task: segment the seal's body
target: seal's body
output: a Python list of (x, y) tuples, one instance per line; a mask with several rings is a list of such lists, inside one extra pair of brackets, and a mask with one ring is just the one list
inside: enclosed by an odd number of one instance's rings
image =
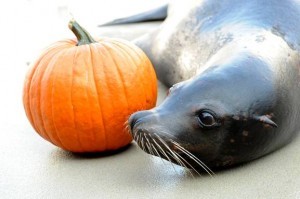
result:
[[(251, 39), (257, 43), (263, 43), (266, 32), (277, 36), (293, 49), (299, 48), (300, 41), (298, 20), (300, 11), (299, 1), (293, 0), (282, 1), (276, 0), (261, 1), (259, 0), (226, 0), (222, 1), (212, 0), (199, 0), (181, 1), (179, 0), (169, 6), (168, 16), (159, 29), (138, 41), (137, 44), (142, 47), (154, 63), (159, 79), (167, 85), (170, 86), (181, 81), (186, 80), (194, 76), (203, 70), (203, 66), (216, 55), (222, 52), (223, 49), (237, 43), (244, 39)], [(239, 46), (242, 47), (247, 47), (247, 42)]]
[(256, 159), (281, 147), (293, 139), (300, 129), (300, 59), (299, 55), (300, 33), (299, 17), (300, 13), (300, 2), (295, 0), (270, 0), (266, 1), (256, 0), (200, 0), (196, 1), (179, 1), (169, 7), (169, 15), (158, 30), (140, 39), (136, 42), (146, 53), (154, 64), (159, 79), (167, 85), (172, 86), (167, 97), (163, 103), (152, 110), (137, 112), (130, 117), (129, 122), (134, 139), (144, 151), (184, 166), (192, 168), (201, 167), (209, 171), (205, 165), (212, 167), (224, 167)]

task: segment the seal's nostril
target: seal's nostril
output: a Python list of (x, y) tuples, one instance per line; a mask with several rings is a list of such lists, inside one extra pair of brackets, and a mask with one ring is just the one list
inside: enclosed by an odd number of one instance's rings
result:
[(131, 133), (133, 133), (134, 126), (138, 123), (141, 123), (138, 121), (142, 121), (142, 118), (152, 113), (150, 112), (152, 111), (139, 111), (135, 113), (134, 113), (129, 117), (128, 122), (130, 129)]
[(136, 114), (133, 114), (129, 117), (128, 122), (130, 129), (131, 135), (133, 133), (133, 129), (135, 124), (136, 124), (137, 119)]

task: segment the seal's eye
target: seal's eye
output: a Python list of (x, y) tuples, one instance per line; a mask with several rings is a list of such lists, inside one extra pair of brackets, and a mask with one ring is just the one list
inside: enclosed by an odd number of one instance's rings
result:
[(219, 126), (219, 125), (216, 118), (214, 114), (207, 111), (200, 111), (202, 112), (198, 113), (198, 120), (200, 124), (201, 127), (204, 127), (208, 128), (212, 127)]

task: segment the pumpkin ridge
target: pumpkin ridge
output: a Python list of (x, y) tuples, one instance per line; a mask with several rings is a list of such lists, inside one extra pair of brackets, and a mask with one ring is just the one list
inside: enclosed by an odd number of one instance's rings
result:
[[(32, 66), (31, 71), (30, 69), (30, 74), (28, 74), (25, 81), (27, 81), (27, 82), (23, 89), (23, 100), (25, 100), (27, 105), (27, 106), (24, 104), (25, 109), (26, 111), (26, 115), (27, 115), (30, 122), (35, 130), (38, 131), (38, 128), (37, 128), (32, 115), (31, 107), (30, 93), (32, 82), (33, 77), (40, 63), (44, 56), (41, 56), (39, 60), (35, 63)], [(46, 52), (45, 54), (47, 54)], [(28, 109), (27, 107), (28, 106)]]
[[(126, 133), (129, 134), (130, 137), (132, 137), (130, 133), (127, 128), (127, 122), (129, 118), (132, 113), (131, 107), (128, 102), (128, 89), (127, 87), (123, 86), (123, 89), (124, 87), (127, 103), (127, 107), (128, 115), (124, 123)], [(125, 50), (119, 45), (116, 44), (118, 43), (112, 42), (114, 45), (118, 47), (118, 51), (119, 49), (121, 53), (122, 51), (122, 55), (126, 57), (130, 57), (131, 58), (130, 56), (126, 56), (130, 54), (125, 51), (127, 50)], [(122, 74), (124, 74), (124, 73), (120, 71), (119, 66), (119, 64), (116, 64), (117, 68), (118, 68), (118, 72), (121, 77), (121, 79), (123, 83), (122, 85), (127, 85), (123, 82), (125, 81)], [(134, 61), (130, 61), (132, 62), (131, 63), (127, 65), (133, 66), (136, 66), (136, 65)], [(129, 89), (132, 89), (131, 86)], [(134, 112), (137, 111), (136, 109)], [(135, 67), (136, 70), (137, 67)], [(144, 90), (144, 87), (143, 88)]]
[[(134, 71), (139, 73), (140, 69), (139, 68), (140, 64), (137, 64), (136, 60), (135, 60), (131, 54), (126, 51), (123, 47), (127, 48), (125, 47), (127, 46), (119, 42), (112, 42), (116, 45), (121, 49), (122, 49), (122, 51), (126, 53), (133, 64), (133, 65), (137, 66), (135, 67), (136, 69), (136, 71)], [(140, 81), (144, 92), (143, 93), (144, 102), (146, 101), (147, 97), (147, 91), (145, 94), (146, 88), (145, 90), (145, 85), (144, 81), (142, 81), (138, 80), (139, 83)], [(140, 109), (139, 110), (135, 110), (135, 111), (139, 111), (144, 109), (148, 107), (140, 107)]]
[[(34, 91), (34, 95), (37, 95), (38, 103), (37, 102), (38, 106), (37, 110), (36, 108), (37, 116), (32, 118), (34, 118), (34, 123), (36, 123), (38, 128), (37, 128), (41, 135), (45, 137), (45, 139), (52, 141), (52, 139), (48, 134), (45, 129), (43, 123), (42, 114), (40, 109), (41, 101), (40, 97), (41, 95), (41, 90), (40, 86), (33, 91), (31, 90), (33, 89), (31, 85), (29, 93), (32, 94)], [(35, 71), (31, 80), (31, 84), (34, 78), (38, 83), (39, 85), (47, 67), (49, 67), (48, 64), (45, 66), (43, 66), (44, 62), (46, 62), (49, 60), (47, 59), (52, 59), (55, 55), (56, 51), (53, 51), (56, 49), (51, 49), (47, 54), (43, 56), (43, 59), (41, 59), (37, 66)], [(32, 101), (30, 104), (30, 108), (31, 106), (31, 105)], [(37, 75), (38, 77), (38, 78), (36, 77)]]
[[(104, 124), (102, 112), (102, 109), (99, 104), (100, 104), (99, 93), (96, 83), (97, 81), (95, 75), (95, 69), (96, 65), (94, 59), (94, 52), (93, 48), (95, 48), (96, 50), (94, 51), (98, 51), (97, 50), (97, 46), (93, 45), (90, 45), (90, 51), (92, 66), (92, 70), (91, 70), (93, 78), (95, 90), (97, 95), (96, 96), (98, 103), (99, 109), (101, 114), (101, 118), (102, 126), (104, 129)], [(95, 140), (99, 141), (100, 143), (104, 143), (104, 149), (106, 149), (106, 140), (104, 137), (105, 142), (101, 142), (101, 140), (96, 140), (98, 139), (96, 135), (95, 136)], [(104, 135), (103, 137), (107, 136), (105, 134), (105, 129), (104, 131)], [(96, 132), (93, 133), (96, 134)], [(93, 129), (94, 131), (94, 128)]]
[[(103, 124), (104, 134), (103, 132), (104, 136), (104, 147), (106, 151), (107, 148), (107, 143), (108, 139), (106, 134), (107, 130), (105, 122), (104, 123), (103, 111), (102, 106), (103, 108), (99, 95), (99, 90), (97, 84), (96, 86), (97, 93), (98, 97), (97, 95), (98, 98), (100, 110), (102, 123)], [(99, 50), (98, 48), (95, 48), (98, 53), (102, 55), (102, 54)], [(104, 81), (107, 85), (107, 80), (105, 74), (104, 76), (105, 80)], [(103, 67), (104, 65), (104, 64), (102, 60), (103, 59), (98, 59), (101, 60), (102, 64)], [(93, 69), (94, 74), (95, 74), (94, 70), (94, 66)], [(97, 44), (100, 45), (100, 43)]]
[[(45, 139), (50, 141), (54, 144), (51, 140), (51, 139), (47, 132), (43, 132), (38, 129), (40, 129), (38, 123), (37, 125), (36, 120), (37, 118), (33, 116), (32, 109), (32, 101), (30, 100), (31, 98), (30, 96), (32, 92), (32, 82), (34, 78), (37, 74), (37, 70), (42, 70), (39, 68), (41, 68), (40, 64), (45, 62), (50, 58), (57, 52), (53, 50), (59, 50), (63, 48), (64, 47), (62, 43), (55, 43), (44, 49), (40, 56), (40, 59), (33, 63), (31, 68), (30, 71), (31, 72), (30, 77), (28, 75), (26, 80), (28, 83), (26, 90), (23, 91), (26, 92), (27, 99), (25, 100), (27, 103), (27, 109), (25, 104), (24, 103), (26, 112), (30, 118), (31, 116), (31, 123), (34, 128), (37, 132), (41, 132), (39, 134)], [(49, 66), (45, 66), (46, 69)], [(41, 116), (41, 114), (38, 115)]]
[[(74, 102), (73, 98), (74, 100), (73, 94), (74, 80), (74, 70), (77, 58), (78, 51), (78, 47), (75, 47), (75, 52), (73, 56), (72, 73), (71, 93), (71, 101), (73, 114), (73, 118), (74, 128), (77, 129), (76, 121), (75, 116), (74, 103), (72, 102)], [(83, 147), (80, 140), (79, 132), (77, 131), (76, 130), (76, 134), (79, 148), (81, 148), (82, 151), (84, 151)]]
[(127, 112), (128, 114), (129, 112), (128, 106), (129, 108), (128, 96), (126, 92), (125, 83), (123, 77), (120, 75), (122, 74), (119, 69), (119, 63), (115, 60), (114, 56), (115, 57), (113, 53), (110, 53), (112, 52), (108, 49), (112, 49), (111, 44), (109, 45), (107, 45), (103, 43), (104, 49), (107, 53), (116, 67), (116, 70), (118, 74), (119, 78), (121, 82), (121, 85), (123, 89), (122, 89), (124, 93), (125, 97), (125, 100), (124, 100), (126, 104)]
[[(53, 63), (52, 60), (54, 57), (58, 56), (57, 59), (65, 52), (65, 49), (60, 49), (61, 48), (57, 49), (53, 49), (53, 56), (51, 56), (51, 60), (45, 68), (45, 69), (42, 74), (39, 83), (40, 81), (40, 85), (39, 87), (41, 91), (42, 87), (41, 86), (46, 73), (48, 68), (52, 68), (50, 72), (51, 73), (53, 69), (51, 65), (49, 64)], [(40, 116), (42, 119), (42, 124), (41, 122), (42, 127), (44, 130), (45, 134), (51, 142), (54, 142), (55, 140), (53, 137), (48, 134), (48, 130), (46, 128), (46, 124), (45, 126), (44, 119), (45, 117), (43, 113), (45, 112), (43, 111), (42, 110), (42, 95), (40, 91), (39, 99), (40, 97), (40, 102), (38, 108), (39, 108)], [(61, 143), (59, 140), (58, 143)], [(58, 52), (60, 53), (57, 53)], [(56, 63), (56, 60), (55, 61)]]
[[(93, 67), (94, 65), (92, 52), (91, 47), (91, 45), (86, 45), (86, 46), (89, 51), (90, 58), (89, 63), (90, 64), (86, 65), (88, 75), (87, 76), (87, 84), (89, 85), (93, 82), (90, 77), (90, 71), (92, 71), (88, 68), (91, 67), (93, 71)], [(95, 126), (93, 119), (93, 114), (91, 110), (89, 109), (90, 122), (92, 131), (93, 141), (91, 144), (91, 145), (94, 144), (93, 149), (97, 148), (97, 146), (95, 142), (96, 139), (97, 141), (97, 137), (96, 134), (94, 130), (94, 126)], [(89, 105), (89, 107), (92, 107), (91, 99), (91, 95), (88, 88), (91, 86), (86, 86), (86, 90), (87, 98)], [(93, 92), (92, 90), (91, 92)], [(94, 78), (93, 79), (94, 81)]]
[(120, 65), (118, 61), (117, 62), (114, 55), (113, 57), (113, 54), (109, 51), (107, 49), (108, 53), (112, 59), (113, 63), (114, 63), (117, 69), (118, 74), (121, 80), (121, 84), (123, 89), (124, 95), (125, 93), (125, 97), (126, 101), (125, 99), (127, 106), (127, 112), (129, 112), (128, 107), (129, 107), (128, 96), (128, 91), (126, 89), (126, 81), (124, 79), (122, 72), (120, 70)]
[[(129, 116), (135, 109), (139, 110), (151, 107), (157, 99), (149, 98), (151, 90), (154, 93), (156, 83), (155, 78), (155, 74), (151, 69), (151, 63), (145, 54), (140, 53), (137, 46), (136, 52), (130, 48), (136, 47), (129, 42), (120, 40), (115, 43), (113, 39), (104, 39), (96, 40), (96, 43), (87, 43), (86, 45), (76, 46), (77, 40), (66, 40), (59, 41), (53, 45), (49, 46), (36, 62), (32, 69), (28, 72), (23, 89), (23, 103), (28, 118), (35, 129), (44, 139), (65, 150), (76, 152), (92, 152), (116, 150), (128, 144), (132, 141), (132, 137), (129, 131), (124, 126)], [(154, 82), (148, 82), (149, 79)]]
[[(46, 137), (52, 141), (52, 140), (47, 132), (46, 128), (45, 128), (43, 116), (41, 104), (43, 103), (41, 103), (42, 97), (41, 91), (41, 87), (40, 85), (38, 91), (39, 93), (39, 106), (36, 107), (38, 107), (39, 115), (41, 118), (41, 126), (45, 135), (46, 135)], [(42, 83), (40, 82), (42, 82), (47, 69), (50, 66), (48, 65), (47, 65), (40, 76), (39, 83), (40, 84)], [(54, 52), (53, 54), (55, 55), (52, 58), (55, 56), (56, 56)]]
[[(37, 132), (41, 132), (41, 134), (41, 136), (48, 140), (49, 138), (49, 136), (45, 133), (44, 133), (39, 130), (38, 125), (36, 125), (36, 119), (37, 118), (33, 117), (31, 101), (31, 97), (30, 96), (32, 92), (32, 82), (34, 78), (37, 74), (36, 73), (39, 69), (40, 71), (40, 64), (43, 60), (44, 61), (46, 56), (50, 56), (49, 54), (53, 52), (51, 51), (44, 50), (44, 51), (40, 57), (40, 58), (37, 62), (33, 63), (31, 70), (30, 79), (28, 75), (27, 79), (28, 77), (30, 80), (27, 87), (29, 87), (25, 90), (27, 90), (26, 94), (27, 96), (27, 100), (26, 100), (29, 107), (28, 110), (28, 114), (30, 115), (32, 126), (33, 124), (34, 130), (35, 128)], [(51, 47), (46, 48), (48, 49), (52, 49), (52, 45)]]
[[(151, 67), (146, 67), (149, 69), (148, 70), (147, 72), (150, 72), (149, 70), (151, 70), (151, 72), (155, 74), (155, 78), (156, 76), (156, 74), (153, 68), (152, 64), (150, 60), (146, 60), (143, 58), (141, 58), (141, 54), (142, 54), (146, 57), (147, 57), (145, 53), (140, 49), (135, 47), (136, 46), (129, 45), (125, 46), (127, 47), (133, 51), (137, 56), (141, 60), (148, 63), (146, 64), (149, 66), (150, 63)], [(154, 96), (156, 98), (154, 106), (155, 106), (157, 99), (157, 90), (155, 89), (153, 90), (152, 91), (152, 95), (151, 100)], [(154, 81), (156, 85), (155, 86), (157, 89), (157, 79), (154, 80), (156, 81)], [(148, 75), (151, 77), (154, 77), (152, 76)], [(152, 88), (154, 88), (153, 85)]]
[(55, 71), (55, 68), (60, 67), (56, 64), (57, 62), (57, 60), (67, 51), (62, 51), (64, 52), (61, 52), (55, 56), (56, 59), (53, 57), (50, 63), (53, 64), (51, 72), (51, 76), (53, 76), (53, 80), (51, 86), (51, 92), (52, 90), (51, 97), (51, 114), (51, 118), (53, 125), (54, 134), (56, 135), (57, 139), (58, 140), (52, 139), (51, 138), (52, 142), (54, 140), (58, 142), (62, 147), (63, 148), (68, 149), (68, 147), (65, 147), (57, 129), (56, 123), (54, 119), (54, 108), (53, 97), (55, 89), (55, 82), (57, 77), (57, 73), (52, 72)]
[[(90, 107), (92, 107), (91, 105), (91, 101), (90, 99), (88, 90), (89, 86), (89, 77), (88, 73), (89, 73), (88, 69), (90, 65), (88, 58), (89, 52), (89, 45), (84, 45), (79, 48), (82, 48), (79, 55), (84, 57), (84, 59), (83, 63), (79, 62), (78, 64), (78, 60), (76, 57), (76, 62), (74, 62), (73, 67), (76, 68), (78, 67), (83, 69), (85, 74), (87, 74), (84, 79), (84, 85), (80, 83), (80, 86), (83, 85), (82, 96), (84, 96), (85, 104), (89, 104), (88, 108), (85, 107), (85, 110), (87, 113), (84, 119), (87, 123), (86, 126), (89, 127), (93, 126), (93, 122), (91, 116), (91, 112)], [(82, 148), (82, 151), (85, 151), (90, 150), (90, 146), (93, 144), (89, 144), (89, 146), (86, 146), (86, 139), (90, 139), (91, 138), (89, 129), (88, 131), (80, 125), (80, 129), (77, 124), (76, 130), (77, 129), (78, 129), (82, 132), (80, 138), (79, 137), (80, 144)], [(74, 117), (76, 125), (77, 123), (81, 121), (80, 114), (81, 111), (76, 111), (76, 117)], [(92, 133), (92, 137), (95, 138), (94, 133), (93, 131)], [(78, 108), (81, 109), (80, 105)], [(74, 74), (72, 77), (74, 78)]]
[[(134, 65), (135, 65), (137, 70), (135, 71), (139, 72), (141, 70), (138, 68), (140, 64), (137, 64), (136, 60), (133, 58), (134, 57), (123, 48), (121, 47), (130, 47), (127, 45), (123, 45), (122, 43), (113, 41), (112, 43), (113, 43), (119, 47), (119, 48), (123, 50), (122, 51), (126, 53), (131, 60), (133, 64)], [(144, 88), (146, 88), (145, 85), (144, 81), (140, 81), (142, 86), (144, 91), (146, 91), (148, 90)], [(147, 93), (143, 92), (144, 100), (145, 103), (147, 99)], [(136, 51), (132, 51), (137, 55), (137, 56), (141, 61), (141, 58)], [(141, 107), (140, 109), (144, 109), (148, 107)], [(136, 110), (136, 111), (140, 111), (141, 110)], [(131, 47), (130, 49), (132, 49)]]

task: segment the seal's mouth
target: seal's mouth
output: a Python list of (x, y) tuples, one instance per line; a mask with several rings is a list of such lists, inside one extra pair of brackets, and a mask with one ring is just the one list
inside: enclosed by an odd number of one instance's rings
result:
[(200, 175), (198, 171), (203, 170), (211, 176), (215, 173), (202, 161), (192, 153), (184, 147), (178, 139), (168, 131), (167, 133), (164, 129), (157, 126), (158, 120), (153, 113), (153, 111), (139, 111), (130, 116), (128, 120), (128, 126), (132, 136), (134, 140), (141, 149), (147, 153), (151, 155), (156, 156), (160, 158), (176, 164), (186, 168), (191, 169)]
[(176, 164), (186, 168), (191, 169), (200, 175), (199, 170), (200, 168), (211, 176), (215, 173), (203, 162), (189, 151), (182, 146), (177, 142), (171, 139), (167, 139), (160, 136), (154, 132), (149, 132), (144, 129), (135, 128), (133, 127), (131, 132), (134, 140), (141, 149), (147, 153), (169, 161)]

